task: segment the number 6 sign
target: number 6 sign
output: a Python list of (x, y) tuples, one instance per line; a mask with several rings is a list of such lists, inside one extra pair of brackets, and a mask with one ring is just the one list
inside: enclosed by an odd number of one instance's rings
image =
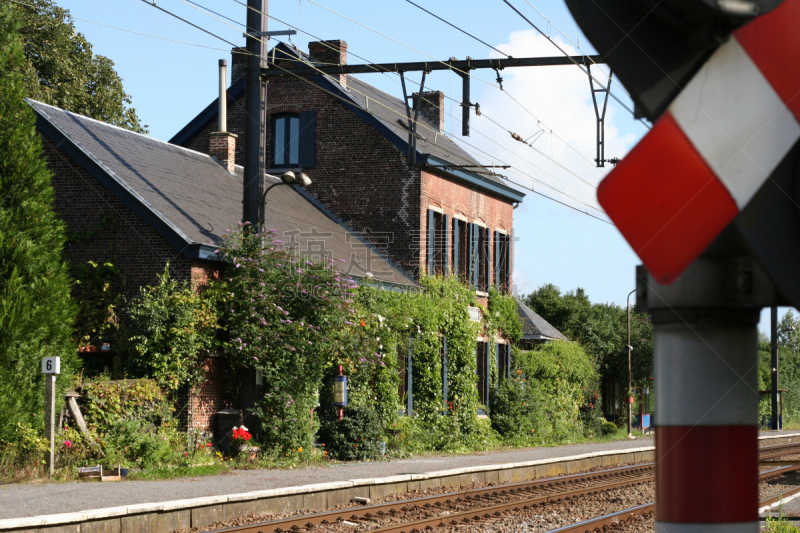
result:
[(42, 360), (42, 373), (47, 374), (60, 374), (60, 357), (44, 357)]

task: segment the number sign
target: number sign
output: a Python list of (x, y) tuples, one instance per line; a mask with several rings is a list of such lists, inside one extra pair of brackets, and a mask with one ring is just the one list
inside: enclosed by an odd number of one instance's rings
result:
[(60, 357), (44, 357), (42, 360), (42, 373), (47, 374), (60, 374)]

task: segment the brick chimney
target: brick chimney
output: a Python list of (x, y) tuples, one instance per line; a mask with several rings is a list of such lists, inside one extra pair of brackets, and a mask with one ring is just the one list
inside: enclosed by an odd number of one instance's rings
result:
[[(422, 93), (422, 101), (419, 114), (441, 132), (444, 131), (445, 107), (444, 95), (442, 91), (428, 91)], [(419, 93), (413, 93), (413, 109), (416, 109), (420, 102)]]
[[(236, 141), (237, 135), (227, 132), (227, 105), (226, 74), (227, 64), (226, 60), (222, 59), (219, 62), (219, 76), (218, 121), (218, 127), (219, 131), (210, 133), (209, 138), (209, 155), (230, 173), (234, 173), (235, 169), (235, 159)], [(235, 63), (237, 54), (233, 54)]]
[(236, 141), (237, 135), (229, 132), (214, 132), (209, 135), (209, 155), (219, 163), (224, 168), (230, 173), (234, 174), (235, 166), (235, 161)]
[[(322, 63), (330, 65), (347, 65), (347, 43), (342, 40), (328, 40), (326, 41), (311, 42), (308, 44), (309, 50), (309, 55), (314, 59)], [(347, 75), (343, 74), (338, 76), (331, 76), (338, 81), (343, 87), (347, 87)]]
[(231, 85), (233, 83), (245, 75), (249, 55), (245, 47), (237, 47), (232, 49), (231, 74)]

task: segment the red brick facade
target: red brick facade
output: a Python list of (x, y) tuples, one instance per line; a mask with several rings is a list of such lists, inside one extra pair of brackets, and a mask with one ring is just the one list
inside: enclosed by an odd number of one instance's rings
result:
[[(421, 235), (427, 235), (427, 210), (432, 209), (466, 222), (476, 223), (492, 230), (489, 235), (493, 240), (493, 231), (497, 230), (512, 236), (513, 224), (513, 206), (509, 201), (501, 199), (489, 193), (478, 190), (443, 174), (436, 174), (431, 172), (423, 171), (421, 175), (422, 183), (422, 201), (420, 207)], [(420, 251), (423, 266), (427, 263), (427, 249), (423, 246)], [(494, 279), (494, 265), (491, 264), (490, 278)], [(489, 246), (493, 249), (494, 241)], [(452, 235), (449, 240), (452, 244)]]
[[(191, 281), (192, 261), (184, 256), (162, 236), (47, 137), (42, 136), (45, 155), (50, 169), (53, 174), (52, 183), (55, 193), (53, 206), (71, 234), (89, 236), (67, 243), (64, 254), (72, 265), (84, 264), (88, 261), (113, 263), (120, 270), (125, 281), (123, 295), (129, 299), (139, 295), (139, 287), (154, 284), (169, 261), (171, 276), (179, 280)], [(112, 213), (114, 222), (103, 224), (103, 218)]]
[[(315, 132), (316, 146), (314, 167), (302, 169), (312, 180), (309, 191), (329, 209), (357, 231), (362, 233), (405, 269), (416, 276), (425, 264), (426, 213), (429, 206), (438, 206), (449, 214), (511, 234), (513, 223), (513, 207), (511, 202), (459, 181), (409, 167), (407, 155), (336, 98), (311, 81), (290, 77), (270, 79), (267, 90), (267, 114), (315, 112)], [(244, 129), (244, 97), (236, 101), (228, 100), (228, 130), (237, 134), (237, 162), (243, 163)], [(346, 44), (342, 41), (325, 41), (342, 47), (340, 54), (318, 43), (309, 44), (312, 55), (326, 63), (338, 61), (346, 64)], [(443, 93), (431, 90), (423, 95), (423, 114), (441, 128), (443, 116), (433, 105), (443, 106)], [(206, 150), (210, 133), (215, 131), (219, 124), (214, 120), (186, 146), (199, 151)], [(267, 123), (267, 145), (271, 148), (271, 124)]]
[[(416, 235), (420, 229), (420, 170), (408, 169), (407, 156), (350, 110), (340, 101), (313, 84), (296, 78), (282, 78), (268, 83), (268, 115), (315, 110), (316, 140), (315, 167), (303, 169), (313, 182), (308, 190), (328, 208), (358, 232), (362, 232), (408, 271), (414, 272), (418, 266)], [(228, 104), (228, 131), (238, 134), (236, 159), (240, 162), (244, 161), (241, 148), (244, 144), (244, 98)], [(218, 124), (215, 120), (187, 146), (192, 149), (202, 151), (206, 149), (210, 133), (216, 131)], [(268, 147), (271, 139), (270, 122), (267, 123)]]
[(189, 396), (186, 408), (186, 418), (183, 422), (186, 429), (195, 429), (213, 432), (216, 431), (214, 413), (232, 405), (231, 401), (226, 401), (230, 392), (228, 385), (231, 381), (229, 366), (226, 359), (219, 357), (209, 357), (204, 364), (205, 380), (194, 389), (193, 393)]
[[(99, 263), (110, 262), (120, 270), (124, 284), (119, 291), (129, 300), (137, 296), (140, 287), (154, 284), (169, 261), (170, 275), (175, 279), (192, 282), (196, 288), (219, 276), (219, 265), (187, 258), (96, 179), (46, 136), (42, 136), (45, 157), (52, 174), (52, 184), (55, 192), (53, 207), (65, 224), (69, 233), (78, 237), (65, 245), (65, 256), (73, 267), (92, 261)], [(186, 408), (194, 414), (189, 418), (187, 428), (210, 429), (211, 416), (223, 402), (220, 391), (224, 382), (224, 371), (214, 358), (206, 363), (211, 372), (209, 383), (202, 384)], [(125, 308), (116, 310), (124, 320)]]

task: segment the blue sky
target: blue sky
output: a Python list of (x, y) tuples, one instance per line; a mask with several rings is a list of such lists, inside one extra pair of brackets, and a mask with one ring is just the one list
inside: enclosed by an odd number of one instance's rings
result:
[[(473, 101), (480, 103), (483, 115), (472, 119), (473, 135), (462, 139), (459, 122), (447, 115), (445, 130), (486, 163), (511, 164), (513, 168), (504, 172), (511, 181), (542, 192), (546, 197), (530, 191), (515, 213), (516, 252), (514, 273), (517, 293), (527, 294), (543, 283), (553, 283), (565, 291), (583, 287), (593, 301), (625, 304), (625, 297), (634, 286), (635, 254), (598, 208), (593, 190), (608, 169), (595, 168), (595, 122), (588, 77), (575, 66), (502, 70), (503, 90), (498, 89), (495, 71), (477, 71), (472, 86)], [(168, 140), (217, 95), (217, 59), (230, 59), (230, 45), (168, 15), (141, 0), (63, 0), (57, 3), (70, 10), (77, 28), (94, 47), (94, 52), (111, 58), (140, 117), (154, 138)], [(290, 40), (302, 49), (316, 39), (342, 39), (348, 42), (349, 63), (383, 62), (502, 57), (498, 52), (433, 18), (405, 0), (272, 0), (269, 4), (270, 15), (301, 30)], [(413, 0), (503, 52), (516, 57), (561, 55), (557, 48), (500, 0)], [(514, 0), (512, 4), (564, 49), (575, 54), (594, 52), (560, 0)], [(235, 0), (194, 0), (223, 16), (204, 14), (187, 0), (156, 0), (157, 5), (237, 45), (244, 45), (241, 27), (223, 17), (244, 22), (246, 8)], [(614, 101), (610, 99), (606, 119), (606, 157), (622, 157), (648, 131)], [(426, 83), (427, 88), (442, 90), (449, 97), (460, 101), (460, 77), (444, 72), (433, 72)], [(402, 94), (397, 75), (369, 74), (362, 78), (397, 97)], [(612, 83), (612, 92), (632, 108), (621, 86)], [(510, 131), (531, 139), (532, 148), (511, 139)], [(447, 112), (460, 117), (460, 107), (447, 99)], [(270, 19), (269, 30), (287, 29), (287, 25)], [(608, 73), (602, 65), (593, 69), (598, 80)], [(762, 330), (768, 329), (768, 313), (762, 316)], [(418, 75), (410, 74), (411, 83), (419, 83)]]

